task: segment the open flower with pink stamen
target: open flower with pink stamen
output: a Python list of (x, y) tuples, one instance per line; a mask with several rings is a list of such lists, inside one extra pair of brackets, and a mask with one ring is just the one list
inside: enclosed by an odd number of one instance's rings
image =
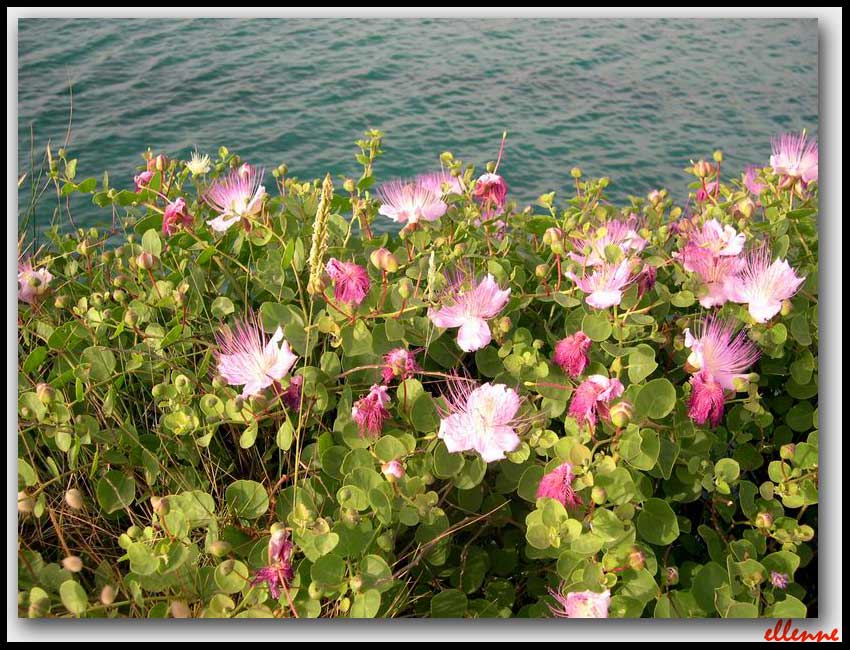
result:
[(246, 163), (239, 168), (230, 172), (227, 176), (217, 178), (204, 194), (204, 199), (215, 211), (219, 213), (217, 217), (206, 222), (217, 232), (224, 232), (238, 222), (249, 219), (260, 213), (263, 200), (266, 194), (262, 181), (264, 170), (258, 170)]
[(446, 171), (439, 171), (420, 175), (416, 177), (416, 181), (439, 196), (442, 197), (448, 194), (463, 194), (463, 188), (459, 178)]
[(737, 256), (741, 254), (746, 238), (743, 233), (739, 233), (731, 226), (724, 226), (714, 218), (702, 224), (701, 228), (695, 228), (689, 231), (687, 243), (680, 252), (673, 252), (673, 256), (680, 259), (685, 270), (689, 272), (694, 272), (693, 259), (704, 259), (706, 253), (714, 257)]
[(690, 379), (691, 393), (687, 404), (689, 417), (697, 424), (704, 425), (708, 422), (714, 427), (718, 426), (722, 420), (725, 403), (725, 393), (723, 388), (712, 376), (708, 371), (701, 370)]
[(440, 300), (442, 306), (429, 308), (427, 314), (434, 325), (441, 328), (459, 328), (457, 342), (460, 348), (466, 352), (475, 351), (484, 347), (490, 342), (492, 335), (487, 321), (500, 313), (509, 300), (510, 288), (502, 290), (492, 275), (488, 274), (482, 279), (478, 281), (468, 273), (462, 272), (452, 281)]
[(543, 476), (539, 484), (536, 496), (538, 498), (551, 498), (559, 502), (567, 508), (573, 508), (583, 503), (572, 487), (572, 483), (574, 479), (573, 465), (569, 462), (565, 462)]
[(592, 342), (590, 338), (581, 330), (557, 342), (555, 346), (553, 360), (565, 373), (574, 378), (580, 375), (590, 362), (588, 352)]
[(565, 595), (561, 593), (564, 586), (562, 583), (560, 591), (549, 589), (549, 593), (557, 602), (556, 606), (550, 606), (550, 610), (555, 617), (570, 618), (608, 618), (611, 596), (609, 590), (599, 593), (588, 590), (580, 592), (570, 592)]
[(18, 287), (18, 300), (31, 305), (38, 301), (41, 296), (46, 293), (53, 276), (47, 268), (34, 269), (31, 259), (27, 258), (22, 262), (18, 261), (18, 273), (17, 277)]
[(179, 197), (167, 205), (164, 211), (162, 225), (162, 231), (165, 236), (172, 236), (177, 231), (180, 226), (187, 228), (191, 226), (193, 221), (192, 216), (188, 213), (184, 197)]
[(445, 214), (448, 206), (442, 199), (443, 193), (439, 180), (436, 176), (429, 176), (415, 179), (410, 181), (400, 180), (394, 180), (380, 186), (376, 193), (377, 197), (382, 204), (379, 209), (379, 213), (397, 223), (414, 224), (423, 221), (435, 221)]
[(282, 528), (273, 532), (268, 545), (269, 564), (258, 570), (250, 580), (250, 584), (255, 586), (265, 582), (273, 599), (278, 599), (281, 594), (281, 587), (286, 588), (290, 585), (294, 577), (294, 570), (292, 564), (292, 556), (294, 552), (294, 546), (286, 530)]
[(725, 304), (729, 299), (727, 288), (738, 276), (744, 265), (744, 258), (729, 256), (716, 256), (705, 249), (692, 247), (687, 256), (689, 269), (698, 276), (703, 286), (703, 292), (699, 299), (701, 306), (708, 308)]
[(770, 164), (775, 173), (792, 180), (800, 179), (805, 183), (818, 180), (818, 145), (815, 139), (810, 140), (804, 132), (799, 134), (787, 133), (772, 140), (772, 154), (770, 158)]
[(761, 170), (757, 165), (746, 165), (744, 173), (744, 185), (750, 193), (756, 197), (759, 197), (761, 193), (767, 186), (759, 181), (758, 177)]
[(474, 186), (472, 194), (473, 198), (478, 202), (482, 209), (482, 215), (487, 219), (499, 214), (503, 211), (506, 200), (508, 188), (504, 179), (499, 175), (495, 173), (485, 173), (478, 178)]
[(704, 370), (725, 389), (733, 391), (737, 390), (735, 382), (748, 376), (743, 372), (759, 359), (759, 350), (747, 337), (746, 331), (742, 330), (736, 333), (734, 325), (731, 321), (725, 321), (710, 314), (696, 329), (696, 337), (689, 328), (684, 330), (685, 346), (691, 350), (688, 360), (688, 365), (695, 370)]
[(578, 287), (586, 294), (585, 302), (592, 307), (599, 309), (605, 309), (620, 304), (625, 290), (637, 277), (634, 271), (635, 265), (635, 259), (627, 259), (617, 263), (607, 263), (585, 270), (585, 274), (580, 277), (571, 271), (567, 271), (565, 275), (574, 281)]
[(151, 171), (144, 171), (134, 177), (134, 182), (136, 194), (140, 192), (147, 187), (153, 178), (155, 172)]
[(571, 244), (576, 252), (570, 252), (569, 256), (584, 267), (601, 266), (607, 264), (606, 247), (613, 245), (619, 247), (625, 256), (642, 251), (647, 246), (647, 241), (638, 234), (637, 230), (640, 226), (638, 219), (633, 216), (624, 221), (616, 219), (609, 221), (582, 237), (571, 238)]
[(370, 290), (371, 282), (366, 269), (354, 263), (345, 262), (332, 258), (326, 263), (326, 271), (334, 283), (334, 296), (336, 300), (349, 304), (358, 305), (362, 303)]
[(746, 303), (750, 314), (756, 322), (765, 323), (780, 312), (783, 301), (795, 296), (806, 277), (799, 277), (786, 260), (773, 260), (769, 249), (764, 245), (749, 253), (739, 275), (729, 281), (726, 287), (726, 292), (730, 300), (737, 303)]
[(217, 348), (215, 352), (218, 372), (230, 385), (243, 385), (242, 397), (247, 398), (257, 394), (281, 379), (291, 370), (297, 358), (284, 338), (282, 329), (278, 327), (271, 339), (267, 343), (259, 318), (254, 315), (248, 315), (245, 319), (238, 321), (233, 329), (227, 327), (216, 333)]
[(378, 437), (383, 429), (383, 422), (390, 417), (387, 407), (391, 402), (386, 386), (373, 385), (368, 394), (353, 404), (351, 413), (353, 420), (357, 423), (361, 437)]
[(410, 377), (415, 373), (421, 370), (415, 360), (415, 354), (403, 348), (394, 348), (384, 355), (384, 364), (381, 371), (383, 380), (385, 384), (389, 384), (393, 378), (397, 377), (402, 381)]
[(503, 384), (481, 384), (461, 377), (453, 377), (447, 381), (447, 390), (444, 396), (445, 406), (439, 406), (441, 420), (438, 437), (443, 440), (449, 452), (476, 451), (486, 463), (503, 459), (506, 453), (516, 450), (521, 443), (517, 430), (524, 422), (518, 415), (522, 400), (514, 390)]
[(624, 391), (622, 383), (616, 378), (611, 379), (602, 375), (592, 375), (575, 389), (569, 408), (568, 414), (576, 419), (580, 426), (585, 425), (592, 429), (596, 427), (597, 417), (607, 418), (609, 413), (608, 404), (614, 399), (622, 395)]

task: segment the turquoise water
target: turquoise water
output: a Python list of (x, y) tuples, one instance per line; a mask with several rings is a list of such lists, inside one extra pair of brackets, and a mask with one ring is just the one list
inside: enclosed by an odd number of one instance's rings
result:
[[(611, 176), (615, 200), (665, 185), (681, 196), (687, 181), (682, 169), (692, 157), (710, 156), (715, 147), (723, 149), (729, 170), (768, 160), (771, 135), (784, 130), (818, 130), (817, 25), (815, 20), (582, 19), (414, 20), (335, 19), (323, 20), (29, 20), (19, 22), (18, 51), (19, 174), (29, 169), (31, 127), (37, 153), (64, 140), (69, 118), (69, 78), (73, 85), (73, 121), (70, 154), (79, 158), (78, 178), (97, 177), (107, 168), (113, 186), (129, 188), (143, 149), (184, 157), (195, 147), (211, 153), (222, 143), (254, 164), (271, 168), (284, 161), (298, 177), (357, 173), (354, 141), (368, 127), (385, 131), (385, 154), (375, 167), (379, 180), (435, 169), (442, 150), (480, 165), (496, 157), (502, 130), (510, 132), (501, 168), (514, 199), (526, 204), (548, 190), (568, 191), (570, 167), (579, 165), (589, 174)], [(79, 223), (112, 218), (82, 203), (74, 212)], [(49, 223), (56, 201), (44, 201), (35, 216), (38, 223)]]

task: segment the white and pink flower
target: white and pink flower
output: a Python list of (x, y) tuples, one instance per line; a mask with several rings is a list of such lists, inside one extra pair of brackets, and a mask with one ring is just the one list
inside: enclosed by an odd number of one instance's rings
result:
[(227, 176), (217, 178), (204, 194), (204, 199), (219, 215), (207, 222), (216, 232), (224, 232), (238, 222), (252, 218), (261, 212), (263, 200), (266, 195), (265, 188), (261, 183), (264, 173), (262, 169), (258, 170), (246, 163), (239, 168), (230, 172)]
[(460, 348), (466, 352), (475, 351), (484, 347), (490, 342), (492, 335), (487, 321), (500, 313), (509, 300), (510, 288), (502, 290), (492, 275), (488, 274), (480, 282), (463, 274), (452, 282), (440, 301), (444, 304), (438, 308), (431, 307), (428, 311), (428, 316), (434, 325), (441, 328), (459, 328), (457, 342)]

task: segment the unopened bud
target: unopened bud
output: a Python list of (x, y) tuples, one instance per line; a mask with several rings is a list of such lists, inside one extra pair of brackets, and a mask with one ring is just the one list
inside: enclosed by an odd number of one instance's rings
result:
[(347, 177), (343, 183), (343, 189), (350, 193), (354, 193), (356, 188), (355, 184), (353, 180)]
[(701, 160), (694, 164), (693, 171), (695, 175), (699, 178), (704, 178), (710, 176), (713, 170), (713, 166), (709, 163), (703, 160)]
[(191, 618), (191, 612), (188, 606), (185, 602), (181, 601), (174, 601), (171, 603), (170, 610), (173, 618)]
[(371, 253), (370, 260), (373, 266), (380, 270), (391, 273), (398, 270), (398, 262), (394, 255), (387, 249), (382, 247), (377, 249)]
[(231, 544), (223, 540), (217, 540), (210, 544), (209, 550), (212, 555), (219, 558), (226, 557), (232, 548)]
[(25, 491), (19, 491), (17, 503), (18, 512), (24, 514), (28, 514), (32, 512), (35, 506), (35, 500)]
[(82, 570), (83, 566), (82, 560), (78, 556), (72, 555), (64, 558), (61, 562), (63, 568), (73, 573), (76, 573)]
[(406, 299), (410, 297), (412, 293), (412, 286), (410, 280), (404, 277), (398, 284), (398, 293), (402, 299)]
[(55, 395), (55, 389), (48, 384), (41, 382), (36, 387), (36, 395), (43, 404), (47, 405), (53, 402)]
[(65, 492), (64, 499), (67, 505), (74, 510), (78, 510), (82, 509), (83, 501), (82, 493), (77, 488), (71, 488)]
[(679, 572), (677, 567), (671, 566), (665, 569), (664, 576), (665, 581), (666, 585), (671, 586), (678, 584), (679, 580)]
[(576, 179), (583, 177), (582, 176), (582, 170), (578, 167), (573, 167), (570, 171), (571, 178), (572, 177)]
[(630, 568), (634, 569), (635, 571), (639, 571), (644, 568), (646, 557), (642, 550), (636, 547), (633, 547), (629, 555), (628, 563)]
[(114, 602), (116, 596), (115, 591), (113, 587), (109, 585), (105, 585), (101, 590), (99, 598), (101, 603), (108, 606)]
[(751, 198), (747, 197), (747, 198), (740, 200), (736, 205), (739, 212), (747, 219), (751, 218), (755, 209), (755, 204)]
[(402, 478), (405, 473), (401, 463), (397, 460), (392, 460), (382, 465), (382, 472), (387, 479), (391, 481)]
[(155, 268), (157, 261), (154, 255), (147, 251), (142, 251), (138, 256), (136, 260), (137, 265), (141, 268), (146, 270), (150, 270)]
[(793, 305), (791, 301), (786, 299), (782, 301), (781, 306), (780, 313), (782, 316), (786, 316), (790, 314), (793, 310)]
[(759, 512), (756, 516), (755, 520), (755, 524), (757, 528), (768, 529), (772, 527), (773, 523), (773, 518), (771, 514), (767, 512)]
[(54, 302), (54, 306), (58, 309), (64, 309), (68, 307), (69, 303), (69, 297), (62, 295), (57, 296)]
[(720, 163), (723, 161), (723, 156), (722, 151), (718, 150), (716, 150), (713, 154), (713, 159), (715, 162)]
[(353, 594), (358, 594), (362, 590), (363, 584), (363, 578), (358, 575), (354, 575), (349, 581), (349, 586)]
[(591, 499), (596, 505), (600, 505), (604, 504), (607, 498), (607, 491), (603, 488), (599, 486), (594, 486), (591, 490)]
[(633, 412), (633, 407), (632, 403), (626, 400), (622, 400), (611, 407), (609, 412), (611, 420), (615, 427), (622, 428), (626, 426), (630, 423)]
[(796, 445), (792, 443), (788, 443), (780, 447), (780, 456), (782, 459), (789, 460), (793, 458), (795, 454), (796, 450)]
[(535, 267), (535, 276), (542, 279), (548, 277), (548, 265), (544, 264), (540, 264)]
[(320, 600), (324, 594), (322, 587), (318, 584), (312, 581), (308, 587), (308, 595), (311, 600)]
[(153, 165), (154, 170), (162, 172), (167, 169), (168, 165), (168, 160), (166, 156), (161, 153), (154, 158)]
[(652, 190), (648, 195), (648, 199), (650, 203), (653, 207), (657, 207), (661, 202), (663, 198), (661, 194), (658, 190)]
[(506, 334), (510, 331), (512, 326), (512, 322), (510, 318), (506, 316), (500, 318), (497, 322), (497, 327), (498, 331), (502, 334)]
[(137, 525), (133, 525), (128, 528), (126, 532), (128, 536), (132, 539), (137, 539), (141, 536), (143, 532), (141, 528)]

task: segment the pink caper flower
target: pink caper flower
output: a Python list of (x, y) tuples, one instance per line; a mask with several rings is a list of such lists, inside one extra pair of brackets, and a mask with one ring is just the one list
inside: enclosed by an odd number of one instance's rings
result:
[(368, 394), (353, 404), (351, 413), (353, 420), (357, 423), (361, 437), (378, 437), (383, 429), (383, 422), (390, 417), (387, 407), (391, 401), (386, 386), (373, 385)]
[(183, 197), (179, 197), (167, 205), (163, 214), (162, 231), (165, 236), (171, 236), (177, 231), (179, 226), (186, 228), (190, 227), (193, 221), (192, 217), (187, 211), (185, 201)]
[(772, 154), (770, 158), (770, 163), (775, 173), (793, 180), (800, 179), (807, 184), (818, 179), (818, 146), (817, 141), (809, 139), (804, 132), (800, 134), (786, 133), (772, 140)]
[(583, 331), (579, 331), (574, 334), (566, 337), (558, 342), (555, 347), (553, 360), (565, 373), (574, 378), (582, 374), (590, 361), (588, 354), (592, 341)]
[(390, 480), (402, 478), (405, 474), (404, 468), (398, 460), (392, 460), (382, 464), (382, 474)]
[(54, 278), (47, 268), (34, 269), (31, 259), (27, 258), (22, 262), (18, 261), (18, 273), (17, 277), (18, 287), (18, 300), (31, 305), (38, 301), (39, 298), (48, 291), (50, 282)]
[(712, 427), (718, 426), (722, 420), (725, 402), (725, 395), (723, 387), (713, 379), (708, 371), (702, 370), (693, 376), (690, 381), (691, 387), (691, 393), (688, 403), (688, 415), (696, 423), (702, 425), (709, 421)]
[(370, 291), (371, 282), (366, 269), (354, 263), (345, 262), (332, 258), (326, 263), (326, 271), (334, 283), (334, 297), (338, 301), (354, 305), (361, 304)]
[(499, 175), (495, 173), (485, 173), (478, 178), (473, 189), (472, 195), (482, 208), (482, 213), (484, 217), (488, 219), (502, 212), (505, 204), (508, 188), (504, 179)]
[(492, 337), (487, 321), (497, 316), (509, 301), (510, 289), (502, 290), (492, 275), (488, 274), (480, 282), (461, 275), (451, 284), (442, 297), (443, 306), (436, 308), (429, 308), (427, 314), (434, 325), (443, 328), (459, 328), (457, 340), (458, 346), (465, 352), (476, 351), (486, 346)]
[(609, 590), (599, 593), (588, 590), (580, 592), (570, 592), (564, 595), (560, 591), (548, 590), (557, 603), (555, 607), (550, 606), (550, 610), (555, 617), (570, 618), (607, 618), (610, 605), (611, 595)]
[(381, 372), (384, 383), (388, 384), (396, 377), (403, 381), (421, 370), (415, 360), (415, 355), (403, 348), (395, 348), (384, 355), (384, 365)]
[(154, 175), (154, 171), (144, 171), (134, 177), (135, 189), (136, 193), (140, 192), (149, 185)]
[(268, 545), (269, 565), (256, 571), (250, 582), (251, 585), (257, 585), (266, 582), (272, 598), (277, 599), (281, 597), (281, 587), (287, 588), (294, 578), (294, 571), (292, 565), (292, 556), (295, 548), (289, 537), (288, 532), (284, 529), (280, 529), (273, 532)]
[(579, 425), (586, 425), (591, 429), (595, 428), (598, 417), (608, 418), (608, 404), (614, 399), (622, 395), (624, 390), (622, 383), (616, 378), (610, 379), (602, 375), (592, 375), (579, 385), (573, 394), (568, 413), (578, 421)]
[(575, 492), (572, 485), (574, 479), (573, 466), (570, 462), (565, 462), (543, 476), (538, 487), (536, 498), (551, 498), (559, 502), (567, 508), (573, 508), (581, 504), (581, 500)]

